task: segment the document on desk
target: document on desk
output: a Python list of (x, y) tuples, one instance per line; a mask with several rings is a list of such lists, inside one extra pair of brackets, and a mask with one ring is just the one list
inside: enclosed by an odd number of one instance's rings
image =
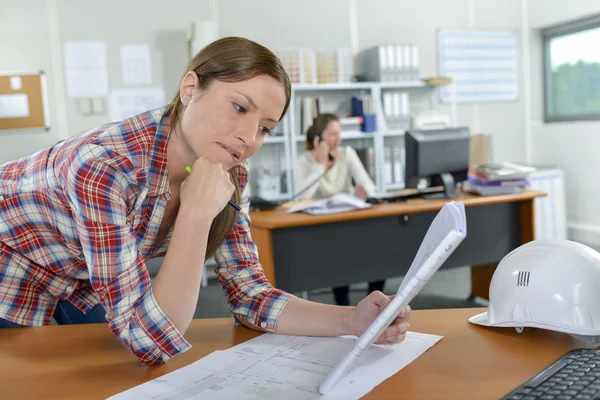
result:
[(402, 343), (391, 345), (374, 345), (365, 350), (335, 388), (325, 396), (319, 395), (318, 385), (336, 364), (354, 345), (356, 338), (340, 337), (314, 337), (265, 334), (224, 351), (216, 351), (194, 363), (114, 396), (109, 400), (151, 400), (215, 399), (224, 400), (251, 399), (283, 399), (287, 400), (316, 399), (359, 399), (379, 384), (413, 361), (440, 340), (441, 336), (412, 332), (408, 332), (406, 338)]

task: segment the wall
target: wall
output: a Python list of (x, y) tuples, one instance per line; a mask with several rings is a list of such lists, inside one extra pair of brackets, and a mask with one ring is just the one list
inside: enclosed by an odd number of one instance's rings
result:
[(218, 19), (221, 36), (243, 36), (262, 44), (269, 48), (274, 49), (285, 47), (308, 47), (318, 50), (324, 50), (351, 46), (350, 33), (349, 0), (305, 0), (301, 1), (255, 0), (251, 2), (247, 2), (236, 0), (218, 0)]
[[(422, 77), (437, 75), (437, 41), (436, 36), (438, 28), (455, 29), (490, 29), (520, 31), (520, 0), (497, 1), (493, 0), (457, 0), (449, 1), (426, 0), (418, 2), (407, 0), (358, 0), (358, 28), (360, 48), (367, 48), (381, 43), (398, 42), (414, 43), (419, 45)], [(493, 133), (493, 160), (511, 160), (517, 162), (525, 161), (523, 96), (518, 101), (486, 104), (467, 104), (458, 106), (458, 124), (470, 126), (472, 133)]]
[(24, 0), (20, 1), (0, 0), (0, 73), (10, 72), (25, 73), (37, 72), (43, 70), (48, 73), (48, 82), (51, 129), (47, 131), (39, 129), (34, 129), (7, 131), (0, 131), (0, 163), (26, 155), (36, 151), (59, 140), (59, 133), (54, 94), (53, 68), (49, 35), (48, 11), (46, 7), (46, 2), (42, 0)]
[[(73, 0), (58, 0), (59, 31), (61, 42), (76, 40), (103, 40), (106, 44), (110, 88), (121, 88), (125, 87), (122, 81), (121, 68), (120, 46), (126, 44), (147, 44), (151, 46), (152, 64), (152, 86), (161, 86), (165, 88), (168, 102), (174, 94), (187, 61), (186, 41), (188, 28), (192, 20), (210, 19), (209, 1), (177, 0), (177, 7), (171, 2), (157, 1), (151, 2), (140, 0), (108, 0), (100, 2), (93, 2)], [(92, 116), (84, 116), (78, 110), (77, 100), (67, 99), (67, 112), (69, 135), (75, 134), (88, 128), (108, 122), (108, 115)]]
[(600, 3), (593, 0), (575, 0), (568, 2), (557, 0), (529, 0), (528, 20), (531, 28), (531, 49), (530, 54), (531, 76), (536, 78), (531, 80), (532, 108), (531, 117), (529, 121), (533, 144), (533, 159), (534, 163), (558, 165), (565, 171), (565, 184), (567, 196), (567, 217), (570, 239), (588, 244), (600, 249), (600, 215), (597, 204), (600, 197), (600, 188), (597, 184), (600, 171), (600, 160), (597, 153), (600, 148), (600, 122), (577, 122), (543, 123), (543, 74), (541, 29), (543, 28), (600, 13)]
[[(509, 0), (501, 2), (493, 0), (425, 0), (418, 2), (407, 0), (328, 0), (326, 4), (319, 0), (299, 1), (256, 0), (250, 3), (236, 0), (178, 0), (176, 10), (171, 3), (134, 0), (125, 2), (113, 0), (93, 3), (74, 0), (59, 0), (57, 4), (59, 33), (61, 43), (71, 40), (102, 40), (107, 43), (110, 84), (112, 88), (123, 88), (120, 71), (120, 44), (147, 43), (153, 48), (153, 85), (166, 87), (168, 100), (175, 90), (185, 64), (185, 40), (187, 28), (192, 20), (210, 19), (213, 14), (218, 19), (221, 35), (241, 35), (257, 41), (271, 48), (302, 46), (320, 49), (357, 46), (360, 50), (381, 43), (400, 42), (411, 42), (419, 45), (423, 77), (437, 74), (436, 32), (438, 28), (466, 29), (471, 28), (520, 30), (520, 0)], [(472, 132), (486, 132), (494, 135), (493, 158), (497, 160), (525, 161), (523, 99), (516, 102), (498, 103), (479, 105), (462, 105), (458, 107), (458, 123), (471, 127)], [(46, 1), (40, 0), (29, 0), (17, 3), (12, 1), (8, 18), (3, 11), (0, 21), (12, 22), (0, 25), (23, 43), (32, 42), (28, 48), (37, 48), (41, 51), (21, 53), (21, 45), (7, 38), (9, 34), (1, 35), (14, 62), (29, 68), (37, 68), (51, 64), (47, 41), (48, 23), (44, 18)], [(76, 100), (67, 98), (65, 111), (69, 136), (107, 121), (108, 116), (82, 116)], [(4, 139), (7, 134), (2, 137), (0, 147), (5, 149), (4, 143), (9, 143), (21, 153), (25, 154), (56, 140), (58, 136), (53, 131), (39, 140)], [(12, 154), (0, 149), (0, 162), (11, 158)], [(356, 4), (356, 26), (351, 21), (351, 7)], [(0, 69), (21, 67), (1, 61)], [(19, 28), (24, 21), (30, 22), (32, 29)], [(1, 0), (4, 9), (8, 8), (8, 0)], [(51, 96), (56, 92), (50, 87)]]

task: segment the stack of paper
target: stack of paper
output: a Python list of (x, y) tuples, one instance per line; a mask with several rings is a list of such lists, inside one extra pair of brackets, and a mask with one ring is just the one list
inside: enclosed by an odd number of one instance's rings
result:
[(292, 207), (287, 210), (287, 213), (301, 212), (300, 211), (316, 215), (330, 214), (346, 212), (354, 210), (363, 209), (371, 207), (372, 205), (357, 197), (346, 193), (339, 193), (325, 199), (307, 202), (302, 202), (301, 204)]

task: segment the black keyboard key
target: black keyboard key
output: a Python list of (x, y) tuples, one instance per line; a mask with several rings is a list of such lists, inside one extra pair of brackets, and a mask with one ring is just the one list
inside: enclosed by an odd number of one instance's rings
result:
[(530, 393), (533, 389), (529, 388), (525, 387), (527, 388), (521, 388), (518, 392), (518, 394), (526, 394)]
[(570, 388), (573, 390), (580, 391), (584, 389), (585, 387), (585, 386), (578, 383), (573, 385)]
[(558, 384), (554, 386), (553, 389), (556, 390), (562, 391), (568, 389), (568, 386), (562, 384)]
[(575, 395), (575, 400), (593, 400), (593, 397), (589, 395), (585, 394), (580, 394), (576, 396)]
[(575, 390), (570, 389), (563, 391), (563, 394), (574, 396), (578, 394), (579, 392)]
[(581, 392), (584, 394), (594, 395), (598, 392), (596, 390), (586, 389), (585, 389)]
[(555, 396), (551, 395), (543, 395), (538, 398), (541, 400), (555, 400)]
[(556, 400), (572, 400), (573, 398), (572, 396), (566, 395), (560, 395), (556, 397)]
[(549, 395), (555, 395), (553, 396), (559, 395), (563, 392), (559, 390), (552, 389), (545, 393)]

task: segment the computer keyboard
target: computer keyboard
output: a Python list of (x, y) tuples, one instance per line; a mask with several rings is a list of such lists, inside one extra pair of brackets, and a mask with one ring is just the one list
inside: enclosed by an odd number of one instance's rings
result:
[(502, 400), (532, 400), (536, 399), (551, 400), (600, 400), (600, 349), (576, 349), (566, 353), (535, 376), (502, 398)]

